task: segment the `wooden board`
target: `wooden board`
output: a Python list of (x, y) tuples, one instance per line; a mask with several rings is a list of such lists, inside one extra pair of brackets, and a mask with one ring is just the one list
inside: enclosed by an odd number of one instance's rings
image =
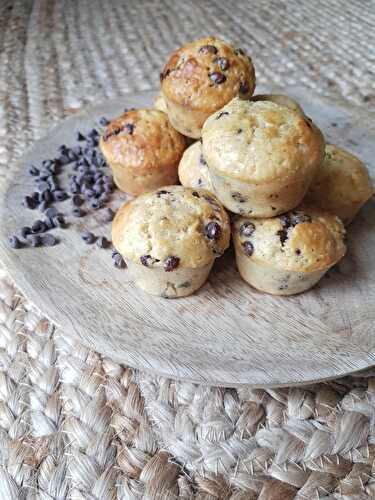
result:
[[(218, 260), (207, 284), (195, 295), (184, 299), (170, 300), (150, 296), (134, 287), (126, 270), (115, 269), (112, 265), (110, 251), (86, 246), (78, 235), (86, 225), (98, 234), (110, 234), (110, 227), (101, 224), (98, 212), (86, 220), (72, 223), (68, 230), (58, 230), (62, 241), (57, 247), (15, 251), (7, 248), (7, 238), (14, 230), (35, 220), (36, 213), (20, 209), (21, 197), (30, 191), (31, 181), (25, 171), (25, 165), (55, 156), (59, 144), (74, 145), (75, 130), (88, 131), (100, 116), (114, 117), (124, 108), (151, 104), (152, 93), (148, 92), (110, 101), (66, 120), (51, 132), (47, 138), (36, 143), (17, 166), (12, 166), (12, 174), (1, 209), (0, 256), (8, 271), (24, 294), (68, 335), (72, 335), (86, 345), (124, 364), (172, 377), (216, 385), (234, 386), (242, 384), (269, 386), (300, 384), (338, 376), (365, 368), (375, 363), (375, 203), (371, 201), (349, 229), (349, 254), (312, 290), (300, 296), (285, 298), (270, 296), (257, 292), (240, 279), (231, 253)], [(317, 98), (302, 90), (292, 89), (289, 94), (298, 98), (307, 112), (325, 132), (328, 140), (348, 148), (361, 157), (375, 175), (375, 141), (374, 118), (340, 103)], [(112, 206), (119, 206), (125, 197), (117, 194)]]

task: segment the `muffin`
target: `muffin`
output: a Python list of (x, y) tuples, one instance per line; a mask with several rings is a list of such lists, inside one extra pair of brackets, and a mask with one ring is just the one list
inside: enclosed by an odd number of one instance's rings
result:
[(265, 101), (250, 102), (235, 98), (230, 103), (207, 119), (202, 130), (202, 151), (208, 166), (210, 178), (216, 195), (226, 208), (237, 214), (255, 217), (271, 217), (295, 208), (302, 200), (323, 159), (324, 153), (324, 138), (319, 129), (306, 117), (284, 106)]
[(182, 186), (169, 186), (165, 188), (144, 194), (122, 206), (116, 215), (112, 227), (112, 237), (114, 246), (125, 260), (136, 284), (148, 293), (168, 298), (174, 298), (190, 295), (205, 283), (215, 259), (221, 255), (229, 245), (230, 237), (230, 227), (228, 215), (217, 199), (206, 190), (186, 188)]
[(206, 163), (203, 157), (201, 143), (197, 141), (185, 150), (179, 165), (178, 170), (179, 179), (182, 185), (186, 187), (196, 188), (198, 187), (206, 189), (212, 192), (213, 190)]
[(301, 293), (315, 285), (329, 269), (334, 265), (345, 255), (346, 247), (344, 242), (345, 230), (341, 220), (336, 216), (312, 207), (302, 207), (300, 209), (283, 214), (279, 217), (258, 219), (236, 216), (234, 221), (232, 230), (237, 264), (241, 276), (244, 280), (257, 289), (264, 292), (277, 295), (289, 295)]
[(227, 43), (215, 37), (207, 37), (192, 42), (178, 49), (172, 54), (160, 76), (161, 82), (161, 90), (167, 107), (169, 119), (176, 130), (187, 136), (194, 138), (200, 138), (203, 124), (208, 117), (227, 103), (235, 96), (239, 96), (244, 99), (249, 99), (253, 94), (255, 87), (255, 74), (252, 62), (242, 49), (236, 49)]
[(374, 190), (367, 168), (358, 158), (341, 148), (332, 144), (327, 144), (325, 158), (311, 186), (306, 195), (305, 201), (332, 213), (340, 217), (344, 224), (349, 224), (353, 219), (360, 209), (373, 194)]
[(153, 109), (140, 109), (126, 112), (118, 118), (111, 121), (100, 139), (100, 148), (105, 158), (112, 169), (115, 182), (119, 189), (125, 192), (136, 195), (152, 190), (162, 186), (176, 183), (178, 179), (178, 165), (186, 146), (185, 138), (172, 127), (166, 114), (159, 110)]
[(277, 104), (288, 108), (300, 114), (304, 115), (304, 112), (301, 106), (293, 99), (288, 96), (279, 94), (259, 94), (252, 97), (250, 100), (254, 102), (259, 101), (266, 101), (273, 102)]
[(164, 98), (160, 92), (156, 97), (154, 101), (154, 107), (159, 110), (165, 112), (163, 113), (167, 113), (167, 107)]

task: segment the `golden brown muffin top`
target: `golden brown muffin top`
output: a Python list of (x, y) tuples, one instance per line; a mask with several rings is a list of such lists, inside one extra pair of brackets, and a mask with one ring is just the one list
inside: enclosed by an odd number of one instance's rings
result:
[(345, 229), (340, 219), (333, 215), (315, 208), (304, 206), (278, 217), (259, 219), (235, 216), (233, 226), (233, 238), (238, 251), (242, 251), (250, 258), (269, 266), (288, 271), (303, 272), (312, 272), (327, 269), (337, 262), (346, 254), (346, 247), (344, 241)]
[(194, 188), (199, 187), (213, 192), (213, 189), (206, 162), (203, 157), (201, 143), (197, 141), (186, 149), (179, 164), (178, 171), (179, 179), (182, 185), (186, 187), (190, 187)]
[(148, 171), (165, 167), (177, 166), (186, 147), (185, 138), (171, 126), (167, 115), (162, 111), (154, 109), (139, 109), (126, 112), (109, 123), (100, 139), (100, 147), (105, 157), (111, 161), (121, 164), (126, 168), (135, 169), (137, 173), (141, 174)]
[(208, 191), (201, 189), (192, 189), (181, 186), (169, 186), (144, 194), (122, 206), (115, 216), (112, 227), (112, 235), (114, 247), (126, 258), (149, 267), (167, 267), (170, 263), (185, 267), (196, 268), (206, 265), (216, 257), (222, 254), (229, 245), (230, 237), (230, 227), (228, 215), (218, 200)]
[(323, 160), (324, 152), (324, 139), (320, 130), (312, 123), (310, 119), (284, 106), (265, 101), (252, 102), (235, 98), (228, 104), (207, 119), (202, 130), (203, 154), (210, 168), (219, 174), (250, 183), (264, 183), (279, 180), (283, 182), (290, 177), (290, 181), (299, 180), (317, 169)]
[(188, 108), (210, 111), (214, 111), (221, 108), (234, 97), (238, 95), (242, 98), (247, 99), (253, 94), (255, 87), (255, 74), (251, 59), (246, 55), (242, 49), (236, 49), (229, 44), (215, 37), (208, 37), (191, 42), (175, 51), (170, 57), (161, 75), (161, 83), (162, 93), (170, 100)]
[(315, 179), (306, 195), (306, 201), (312, 204), (330, 212), (340, 217), (344, 223), (349, 223), (359, 209), (374, 193), (374, 189), (367, 168), (358, 158), (347, 151), (333, 144), (327, 144), (325, 158), (319, 170)]

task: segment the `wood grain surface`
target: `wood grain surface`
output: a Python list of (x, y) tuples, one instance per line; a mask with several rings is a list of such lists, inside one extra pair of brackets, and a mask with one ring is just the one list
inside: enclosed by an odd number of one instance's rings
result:
[[(97, 234), (110, 236), (110, 225), (103, 225), (97, 212), (78, 222), (71, 217), (69, 229), (55, 230), (62, 242), (53, 248), (26, 248), (15, 252), (7, 246), (7, 238), (18, 228), (34, 221), (37, 213), (19, 208), (22, 197), (31, 191), (31, 182), (25, 166), (56, 155), (59, 144), (73, 145), (76, 130), (88, 131), (100, 116), (114, 117), (125, 107), (137, 107), (151, 104), (153, 93), (147, 92), (110, 101), (69, 118), (59, 125), (44, 139), (36, 143), (13, 170), (1, 203), (0, 257), (19, 288), (37, 307), (68, 334), (116, 361), (171, 377), (216, 385), (233, 386), (248, 384), (259, 387), (300, 384), (335, 377), (366, 368), (375, 363), (375, 203), (372, 199), (349, 228), (348, 254), (313, 290), (296, 297), (274, 297), (257, 292), (240, 279), (230, 251), (217, 262), (207, 284), (195, 296), (174, 300), (152, 297), (134, 287), (127, 271), (114, 268), (111, 261), (111, 251), (85, 245), (79, 236), (84, 228), (90, 228)], [(349, 149), (366, 162), (374, 179), (375, 173), (375, 142), (374, 117), (340, 102), (335, 102), (312, 96), (299, 89), (289, 89), (288, 94), (298, 99), (306, 111), (324, 131), (327, 139)], [(116, 209), (126, 197), (117, 193), (111, 205)]]

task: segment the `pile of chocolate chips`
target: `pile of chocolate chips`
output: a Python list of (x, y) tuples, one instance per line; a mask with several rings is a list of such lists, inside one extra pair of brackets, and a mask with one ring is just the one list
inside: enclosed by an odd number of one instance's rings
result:
[[(36, 219), (34, 223), (29, 226), (22, 227), (17, 233), (9, 237), (9, 244), (11, 248), (18, 249), (28, 246), (36, 247), (41, 246), (55, 246), (59, 240), (50, 232), (55, 228), (67, 228), (66, 214), (62, 213), (58, 207), (61, 202), (69, 199), (71, 203), (70, 215), (74, 218), (80, 218), (85, 216), (92, 210), (101, 210), (102, 219), (103, 223), (111, 222), (115, 214), (110, 207), (106, 207), (115, 188), (113, 177), (106, 172), (108, 166), (98, 147), (100, 133), (94, 127), (87, 135), (77, 132), (76, 139), (78, 144), (70, 148), (65, 145), (60, 145), (56, 158), (43, 160), (40, 165), (31, 165), (28, 171), (33, 180), (35, 186), (31, 193), (23, 198), (22, 205), (25, 209), (37, 210), (43, 215)], [(84, 232), (81, 237), (85, 243), (92, 244), (96, 243), (99, 248), (105, 249), (111, 247), (111, 243), (105, 236), (97, 236), (92, 233)], [(121, 268), (125, 267), (125, 263), (120, 254), (114, 250), (112, 254), (113, 263), (117, 267)], [(70, 167), (68, 187), (62, 185), (61, 173)], [(104, 117), (99, 120), (99, 124), (104, 127), (108, 124), (108, 120)]]

